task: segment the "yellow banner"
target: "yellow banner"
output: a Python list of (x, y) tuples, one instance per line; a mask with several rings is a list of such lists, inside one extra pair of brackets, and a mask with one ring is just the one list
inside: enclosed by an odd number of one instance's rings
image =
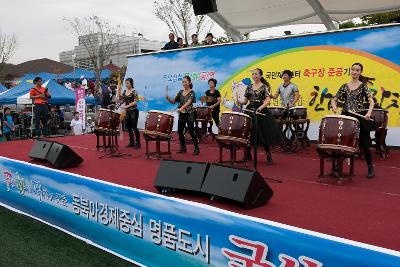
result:
[[(356, 62), (362, 63), (364, 67), (363, 76), (375, 78), (374, 84), (369, 87), (374, 96), (375, 100), (381, 107), (389, 112), (389, 126), (400, 127), (400, 96), (400, 66), (389, 61), (371, 54), (357, 50), (332, 46), (311, 46), (287, 50), (261, 58), (250, 64), (233, 75), (219, 88), (222, 96), (225, 100), (222, 106), (222, 111), (238, 109), (237, 98), (243, 97), (244, 90), (251, 81), (251, 74), (248, 70), (260, 68), (264, 71), (264, 77), (270, 82), (274, 94), (282, 81), (280, 77), (282, 71), (286, 69), (293, 71), (294, 75), (292, 81), (299, 89), (301, 99), (298, 104), (307, 108), (309, 118), (313, 121), (320, 121), (322, 117), (333, 112), (329, 110), (329, 101), (337, 92), (341, 85), (351, 80), (350, 71), (351, 65)], [(273, 101), (271, 105), (280, 104)]]

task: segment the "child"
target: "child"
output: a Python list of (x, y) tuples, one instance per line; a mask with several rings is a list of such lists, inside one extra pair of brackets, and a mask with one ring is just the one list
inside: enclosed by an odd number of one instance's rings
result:
[(51, 106), (51, 110), (49, 114), (49, 118), (48, 125), (49, 123), (50, 132), (52, 135), (56, 135), (58, 131), (58, 129), (60, 125), (60, 117), (57, 111), (55, 106)]
[(3, 133), (7, 141), (11, 141), (12, 139), (12, 134), (15, 130), (14, 122), (13, 121), (10, 108), (6, 107), (4, 110), (4, 114), (3, 129)]
[(82, 122), (79, 117), (79, 112), (74, 112), (74, 118), (72, 120), (70, 125), (73, 133), (75, 135), (82, 135), (83, 133), (83, 126)]

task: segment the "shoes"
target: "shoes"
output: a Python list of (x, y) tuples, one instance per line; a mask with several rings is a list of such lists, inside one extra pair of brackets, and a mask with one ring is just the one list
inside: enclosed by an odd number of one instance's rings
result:
[(180, 150), (176, 153), (186, 153), (187, 151), (186, 146), (182, 146), (181, 144)]
[(134, 142), (130, 142), (126, 147), (134, 147), (135, 146)]
[(199, 152), (199, 147), (197, 146), (195, 146), (193, 153), (193, 155), (199, 155), (200, 151)]
[(374, 168), (371, 164), (369, 167), (368, 165), (368, 171), (367, 178), (368, 178), (370, 179), (375, 177), (375, 173)]
[(140, 143), (136, 143), (133, 147), (135, 149), (140, 149), (141, 148), (141, 144)]

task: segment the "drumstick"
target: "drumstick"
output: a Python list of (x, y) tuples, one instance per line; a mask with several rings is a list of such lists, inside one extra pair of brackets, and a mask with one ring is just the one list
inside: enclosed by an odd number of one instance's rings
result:
[(257, 115), (266, 116), (265, 114), (258, 112), (255, 110), (253, 110), (244, 108), (241, 110), (245, 111), (257, 114)]
[[(363, 115), (362, 115), (355, 112), (349, 111), (347, 112), (349, 113), (356, 116), (361, 118), (366, 119)], [(369, 118), (369, 121), (375, 121), (371, 118)]]

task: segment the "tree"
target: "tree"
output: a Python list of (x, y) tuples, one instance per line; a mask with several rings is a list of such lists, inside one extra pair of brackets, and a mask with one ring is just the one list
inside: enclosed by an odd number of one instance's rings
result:
[(18, 41), (16, 36), (14, 33), (8, 34), (4, 33), (0, 31), (0, 82), (4, 83), (4, 70), (5, 66), (10, 59), (12, 58), (16, 51), (18, 45)]
[(101, 81), (101, 72), (103, 67), (110, 57), (116, 46), (115, 43), (116, 36), (118, 33), (118, 27), (112, 26), (109, 22), (94, 15), (88, 16), (81, 19), (76, 17), (72, 19), (64, 18), (64, 19), (69, 25), (72, 31), (78, 38), (80, 43), (86, 48), (89, 58), (93, 64), (96, 77), (96, 88), (99, 89)]
[(195, 33), (195, 34), (199, 35), (206, 30), (206, 32), (210, 32), (214, 26), (214, 22), (206, 16), (202, 15), (196, 17), (194, 14), (193, 8), (191, 4), (184, 0), (156, 0), (153, 5), (154, 9), (154, 15), (166, 24), (171, 32), (177, 37), (182, 37), (188, 45), (189, 43), (189, 39), (191, 35)]
[(395, 11), (393, 12), (388, 12), (363, 16), (360, 17), (361, 21), (361, 23), (357, 23), (352, 20), (350, 20), (344, 21), (339, 24), (339, 28), (341, 29), (348, 28), (359, 27), (371, 25), (383, 24), (392, 23), (399, 20), (400, 18), (400, 11)]

